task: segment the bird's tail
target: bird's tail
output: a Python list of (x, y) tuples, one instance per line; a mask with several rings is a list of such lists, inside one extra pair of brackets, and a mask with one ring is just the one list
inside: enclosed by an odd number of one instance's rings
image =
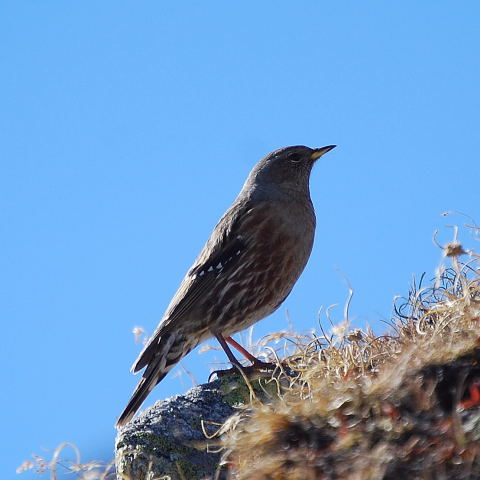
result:
[(130, 421), (148, 395), (158, 382), (162, 380), (169, 370), (161, 372), (159, 368), (152, 368), (149, 373), (150, 365), (137, 385), (128, 404), (120, 416), (116, 424), (116, 427), (120, 427)]
[(138, 365), (148, 365), (135, 389), (129, 402), (116, 423), (117, 428), (127, 423), (132, 418), (151, 391), (167, 374), (173, 366), (192, 350), (196, 345), (190, 343), (184, 335), (168, 334), (163, 339), (154, 335), (142, 352), (132, 368), (134, 372), (138, 371)]

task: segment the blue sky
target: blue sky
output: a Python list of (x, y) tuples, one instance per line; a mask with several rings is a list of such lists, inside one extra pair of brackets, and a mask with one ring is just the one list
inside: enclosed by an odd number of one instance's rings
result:
[[(380, 333), (390, 317), (393, 296), (407, 293), (412, 274), (432, 276), (442, 256), (431, 240), (435, 228), (444, 243), (453, 235), (448, 225), (472, 223), (462, 215), (440, 216), (444, 211), (459, 210), (479, 220), (478, 168), (480, 95), (479, 2), (354, 2), (288, 1), (241, 2), (11, 1), (0, 5), (0, 273), (0, 312), (3, 334), (1, 354), (4, 388), (0, 400), (8, 442), (0, 450), (0, 477), (13, 479), (16, 467), (32, 453), (42, 453), (66, 440), (77, 444), (86, 460), (112, 457), (115, 423), (137, 379), (128, 371), (139, 350), (130, 331), (137, 324), (152, 332), (181, 280), (218, 219), (236, 195), (252, 166), (269, 151), (288, 144), (339, 145), (316, 165), (311, 182), (318, 223), (315, 247), (307, 269), (285, 304), (255, 329), (256, 337), (287, 327), (287, 311), (295, 327), (303, 331), (317, 327), (319, 307), (338, 303), (331, 316), (340, 321), (347, 292), (344, 275), (355, 291), (350, 313), (356, 326), (371, 325)], [(194, 350), (183, 363), (201, 383), (207, 379), (213, 361), (225, 361), (221, 352), (200, 355)], [(187, 390), (191, 379), (170, 374), (155, 390), (145, 404)], [(468, 230), (460, 231), (466, 246), (479, 245)], [(33, 472), (17, 478), (35, 479)]]

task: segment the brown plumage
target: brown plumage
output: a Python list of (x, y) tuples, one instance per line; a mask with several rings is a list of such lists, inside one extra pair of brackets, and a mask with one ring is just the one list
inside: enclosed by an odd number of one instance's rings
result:
[(151, 391), (177, 362), (200, 343), (214, 336), (218, 338), (231, 361), (237, 363), (223, 340), (250, 326), (275, 311), (286, 298), (306, 265), (312, 248), (315, 228), (315, 215), (309, 192), (309, 180), (312, 167), (316, 160), (335, 146), (313, 149), (303, 146), (293, 146), (274, 151), (258, 163), (252, 170), (236, 200), (219, 221), (199, 256), (186, 275), (157, 328), (132, 367), (134, 374), (147, 367), (127, 406), (117, 422), (118, 427), (130, 420)]

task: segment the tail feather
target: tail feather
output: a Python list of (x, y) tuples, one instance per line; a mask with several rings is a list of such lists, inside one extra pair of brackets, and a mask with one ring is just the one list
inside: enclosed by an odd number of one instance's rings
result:
[(131, 372), (135, 374), (151, 363), (158, 356), (167, 355), (169, 351), (178, 339), (178, 335), (167, 332), (160, 328), (157, 329), (148, 341), (138, 356), (131, 368)]
[(154, 387), (166, 376), (171, 367), (168, 370), (161, 372), (159, 368), (153, 368), (151, 372), (148, 372), (150, 365), (137, 385), (127, 405), (117, 421), (116, 426), (117, 428), (124, 425), (130, 421)]
[[(124, 425), (131, 420), (146, 398), (153, 389), (167, 374), (171, 368), (193, 349), (197, 345), (191, 343), (182, 335), (169, 334), (162, 338), (157, 340), (156, 351), (151, 348), (149, 350), (149, 357), (147, 367), (135, 389), (129, 402), (116, 423), (117, 428)], [(139, 358), (144, 358), (145, 349), (141, 354)]]

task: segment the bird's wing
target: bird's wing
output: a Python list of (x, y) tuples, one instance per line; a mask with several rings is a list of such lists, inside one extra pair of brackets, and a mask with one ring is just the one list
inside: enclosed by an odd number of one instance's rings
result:
[(259, 208), (258, 204), (252, 209), (248, 202), (239, 202), (232, 206), (219, 221), (202, 251), (193, 265), (186, 275), (171, 302), (163, 318), (132, 367), (132, 372), (136, 373), (147, 365), (153, 357), (160, 341), (161, 337), (188, 315), (198, 300), (212, 289), (218, 276), (227, 272), (236, 265), (248, 247), (248, 241), (244, 235), (240, 235), (239, 231), (245, 232), (245, 227), (254, 226), (252, 212)]

